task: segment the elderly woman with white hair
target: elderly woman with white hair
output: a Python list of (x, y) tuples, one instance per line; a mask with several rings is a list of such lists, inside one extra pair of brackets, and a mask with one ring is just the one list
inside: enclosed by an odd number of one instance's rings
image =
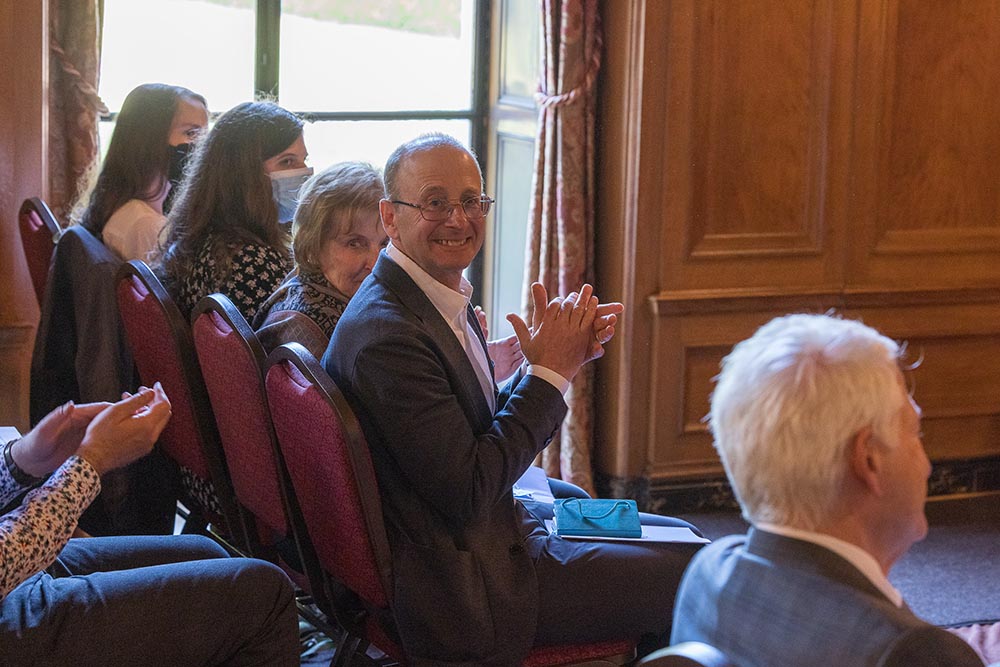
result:
[(301, 189), (292, 227), (292, 243), (296, 269), (262, 305), (253, 323), (264, 347), (269, 350), (285, 342), (299, 342), (319, 359), (323, 355), (336, 325), (348, 302), (371, 271), (380, 250), (389, 243), (379, 216), (379, 202), (383, 195), (383, 184), (380, 172), (367, 163), (345, 162), (331, 166), (309, 179)]

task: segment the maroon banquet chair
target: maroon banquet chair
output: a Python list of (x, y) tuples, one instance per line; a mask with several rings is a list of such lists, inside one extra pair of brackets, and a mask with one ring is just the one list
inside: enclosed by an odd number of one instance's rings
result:
[(286, 503), (278, 472), (273, 429), (264, 394), (262, 367), (265, 354), (252, 329), (232, 302), (223, 294), (213, 294), (204, 298), (195, 306), (191, 316), (193, 339), (237, 501), (248, 511), (247, 520), (253, 555), (274, 561), (278, 555), (273, 552), (274, 545), (290, 533), (286, 517)]
[(144, 262), (133, 260), (122, 265), (117, 274), (117, 297), (122, 321), (142, 382), (148, 385), (159, 380), (171, 402), (172, 416), (158, 440), (163, 452), (181, 468), (182, 500), (191, 512), (184, 532), (202, 532), (214, 537), (228, 547), (242, 553), (250, 552), (249, 535), (235, 497), (211, 407), (194, 348), (191, 331), (169, 294)]
[(193, 340), (212, 407), (235, 494), (249, 533), (251, 555), (278, 564), (307, 596), (297, 598), (300, 613), (332, 639), (339, 641), (343, 634), (328, 619), (317, 616), (310, 606), (311, 588), (298, 550), (303, 540), (296, 534), (302, 523), (288, 519), (301, 513), (294, 499), (287, 497), (272, 422), (265, 395), (263, 369), (266, 355), (256, 335), (236, 306), (225, 295), (216, 293), (205, 297), (194, 308), (191, 315)]
[[(293, 343), (277, 347), (266, 360), (266, 391), (277, 438), (291, 486), (288, 495), (297, 497), (309, 540), (303, 551), (311, 551), (321, 569), (309, 572), (315, 590), (323, 591), (322, 603), (338, 618), (348, 634), (340, 664), (349, 664), (356, 657), (363, 656), (369, 643), (403, 665), (407, 660), (391, 629), (392, 579), (389, 548), (385, 532), (378, 489), (368, 447), (357, 418), (340, 391), (311, 354), (303, 346)], [(523, 664), (529, 667), (583, 664), (594, 665), (627, 664), (635, 655), (635, 642), (621, 641), (534, 648)]]
[(48, 206), (38, 196), (24, 200), (19, 210), (18, 219), (22, 245), (33, 287), (39, 304), (42, 305), (51, 257), (62, 230)]

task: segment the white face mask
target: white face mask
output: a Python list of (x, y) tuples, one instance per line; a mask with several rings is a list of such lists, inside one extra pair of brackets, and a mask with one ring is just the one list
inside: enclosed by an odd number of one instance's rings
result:
[(302, 185), (314, 172), (313, 167), (303, 167), (303, 168), (271, 172), (269, 176), (272, 184), (272, 193), (279, 210), (278, 219), (279, 223), (286, 223), (292, 221), (298, 202), (298, 193)]

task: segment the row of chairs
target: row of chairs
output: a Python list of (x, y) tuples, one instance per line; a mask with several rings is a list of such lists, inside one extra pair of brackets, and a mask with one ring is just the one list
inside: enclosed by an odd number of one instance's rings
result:
[[(296, 343), (280, 346), (267, 358), (251, 327), (225, 295), (213, 294), (196, 305), (188, 328), (169, 295), (146, 265), (134, 260), (121, 266), (117, 289), (121, 316), (142, 380), (160, 380), (173, 403), (173, 419), (161, 437), (163, 450), (185, 468), (202, 474), (214, 486), (223, 514), (209, 517), (210, 524), (219, 520), (236, 551), (278, 562), (295, 575), (294, 559), (306, 576), (296, 581), (311, 594), (318, 607), (344, 631), (336, 664), (365, 663), (369, 643), (400, 665), (407, 661), (391, 627), (392, 574), (376, 479), (359, 421), (337, 387), (310, 353)], [(574, 664), (623, 664), (634, 658), (635, 642), (626, 640), (582, 645), (539, 647), (523, 663), (532, 667)], [(296, 546), (290, 557), (278, 547), (288, 539)]]
[[(172, 400), (173, 416), (161, 438), (160, 448), (195, 481), (183, 501), (190, 510), (184, 531), (209, 533), (235, 553), (263, 558), (281, 565), (326, 616), (317, 617), (302, 599), (299, 611), (340, 643), (332, 665), (369, 664), (366, 650), (370, 644), (401, 665), (406, 658), (391, 629), (391, 569), (376, 481), (360, 425), (347, 402), (317, 361), (301, 345), (283, 345), (267, 357), (249, 324), (225, 296), (212, 294), (197, 305), (188, 324), (149, 267), (138, 261), (121, 264), (114, 286), (120, 315), (142, 381), (160, 381)], [(41, 304), (51, 256), (62, 231), (44, 202), (36, 198), (24, 201), (18, 218), (33, 286)], [(524, 665), (607, 665), (628, 663), (634, 656), (634, 641), (535, 648)], [(710, 647), (683, 644), (642, 660), (644, 665), (726, 665), (708, 661)]]

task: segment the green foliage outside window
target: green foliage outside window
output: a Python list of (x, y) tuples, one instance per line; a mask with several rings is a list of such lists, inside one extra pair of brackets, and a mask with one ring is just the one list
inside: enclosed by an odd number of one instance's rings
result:
[[(365, 0), (361, 3), (356, 0), (282, 0), (282, 13), (344, 24), (368, 25), (441, 36), (458, 37), (460, 28), (459, 19), (461, 0)], [(255, 0), (206, 0), (212, 4), (253, 9)]]

